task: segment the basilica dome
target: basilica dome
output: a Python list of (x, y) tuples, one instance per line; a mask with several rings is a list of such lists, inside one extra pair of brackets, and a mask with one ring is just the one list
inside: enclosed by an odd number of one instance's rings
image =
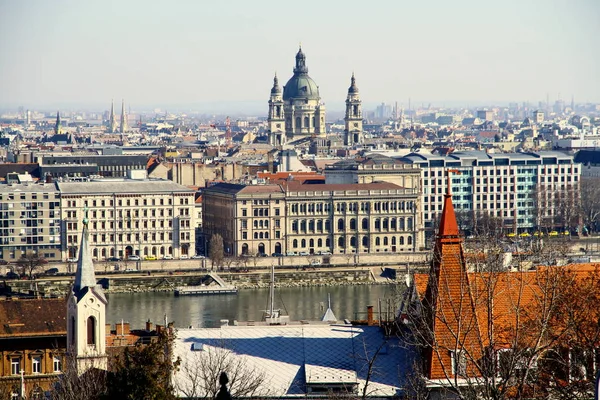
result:
[(300, 48), (296, 56), (296, 65), (294, 69), (294, 75), (289, 80), (284, 87), (283, 94), (283, 100), (296, 99), (311, 99), (318, 100), (320, 97), (318, 87), (312, 78), (309, 77), (308, 73), (308, 69), (306, 66), (306, 57)]

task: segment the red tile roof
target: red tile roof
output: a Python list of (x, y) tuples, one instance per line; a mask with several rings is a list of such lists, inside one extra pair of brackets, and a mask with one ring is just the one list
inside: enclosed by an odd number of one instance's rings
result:
[(32, 299), (4, 300), (0, 301), (0, 337), (31, 336), (60, 335), (66, 335), (66, 304), (65, 299)]

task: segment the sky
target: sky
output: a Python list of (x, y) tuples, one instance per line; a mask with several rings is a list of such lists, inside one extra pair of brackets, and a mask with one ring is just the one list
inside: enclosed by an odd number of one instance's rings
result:
[(463, 0), (378, 0), (374, 1), (336, 0), (319, 1), (213, 0), (113, 0), (93, 1), (67, 0), (0, 0), (0, 107), (50, 108), (71, 107), (108, 109), (112, 98), (119, 106), (122, 97), (132, 109), (152, 108), (225, 110), (267, 113), (267, 103), (275, 71), (283, 85), (291, 75), (300, 42), (306, 57), (310, 75), (317, 83), (326, 108), (341, 111), (353, 71), (365, 105), (396, 101), (406, 109), (410, 98), (413, 107), (423, 104), (443, 105), (521, 102), (561, 99), (578, 102), (600, 102), (600, 0), (509, 0), (497, 1)]

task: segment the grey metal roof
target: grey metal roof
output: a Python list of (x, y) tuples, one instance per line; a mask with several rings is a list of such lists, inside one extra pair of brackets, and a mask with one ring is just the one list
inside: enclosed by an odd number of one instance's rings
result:
[(54, 183), (50, 183), (38, 184), (31, 183), (29, 184), (0, 184), (0, 193), (16, 193), (25, 192), (34, 193), (49, 192), (47, 193), (57, 192), (57, 189)]
[(159, 193), (186, 192), (195, 193), (193, 190), (169, 180), (141, 180), (119, 179), (103, 179), (103, 180), (84, 182), (57, 182), (58, 190), (63, 194), (80, 194), (103, 193)]

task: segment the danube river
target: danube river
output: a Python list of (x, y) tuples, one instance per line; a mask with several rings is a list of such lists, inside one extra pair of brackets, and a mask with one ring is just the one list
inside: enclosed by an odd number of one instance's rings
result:
[[(155, 324), (164, 324), (165, 314), (169, 322), (173, 321), (176, 327), (217, 327), (221, 319), (244, 321), (259, 321), (267, 305), (269, 289), (243, 289), (236, 295), (190, 296), (175, 297), (173, 293), (164, 292), (146, 293), (120, 293), (108, 294), (107, 318), (105, 323), (129, 322), (132, 328), (143, 328), (148, 318)], [(276, 307), (286, 310), (291, 320), (316, 320), (321, 318), (327, 307), (328, 294), (331, 294), (331, 306), (338, 320), (359, 318), (366, 319), (366, 306), (372, 304), (377, 313), (380, 298), (382, 301), (382, 309), (386, 309), (384, 299), (398, 299), (396, 285), (359, 285), (355, 286), (306, 287), (281, 288), (276, 290), (275, 301)]]

